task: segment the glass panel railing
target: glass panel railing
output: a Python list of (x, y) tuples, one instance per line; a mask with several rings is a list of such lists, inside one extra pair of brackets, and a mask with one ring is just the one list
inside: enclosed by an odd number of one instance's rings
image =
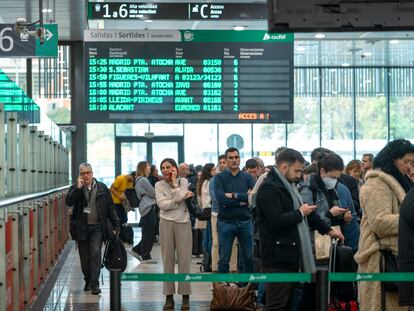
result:
[(69, 153), (67, 147), (66, 134), (40, 110), (39, 106), (13, 81), (0, 69), (0, 167), (0, 198), (17, 196), (56, 188), (68, 184), (69, 173)]

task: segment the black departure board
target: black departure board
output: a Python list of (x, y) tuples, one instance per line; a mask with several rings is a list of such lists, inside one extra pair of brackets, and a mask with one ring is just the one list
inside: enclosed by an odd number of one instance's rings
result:
[(293, 34), (287, 33), (279, 34), (260, 31), (161, 31), (87, 30), (85, 34), (86, 97), (88, 122), (218, 122), (222, 123), (245, 122), (257, 122), (288, 123), (293, 122)]
[(220, 20), (267, 19), (268, 15), (267, 10), (267, 3), (208, 3), (177, 3), (135, 2), (88, 2), (88, 20), (98, 19), (125, 20), (125, 19), (148, 20), (183, 20), (187, 19), (192, 20)]

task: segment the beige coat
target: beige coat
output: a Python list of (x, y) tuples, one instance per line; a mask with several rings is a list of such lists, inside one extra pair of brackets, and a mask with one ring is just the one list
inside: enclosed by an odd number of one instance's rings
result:
[[(362, 218), (361, 227), (361, 235), (359, 241), (359, 249), (355, 256), (356, 261), (359, 265), (358, 271), (362, 273), (370, 273), (379, 272), (379, 261), (380, 257), (379, 248), (379, 243), (375, 237), (375, 233), (379, 238), (382, 245), (389, 246), (395, 255), (399, 252), (397, 247), (398, 235), (399, 209), (405, 196), (405, 192), (396, 179), (390, 175), (378, 170), (369, 170), (366, 175), (366, 183), (361, 187), (360, 194), (360, 202), (364, 213)], [(379, 282), (358, 282), (360, 305), (360, 311), (381, 311), (381, 291)], [(408, 310), (408, 307), (398, 307), (398, 293), (386, 293), (386, 311), (403, 310)]]

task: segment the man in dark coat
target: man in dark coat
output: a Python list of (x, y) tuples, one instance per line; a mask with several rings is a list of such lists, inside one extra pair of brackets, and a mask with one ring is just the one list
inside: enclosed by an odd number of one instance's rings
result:
[[(305, 161), (303, 157), (298, 151), (287, 148), (276, 158), (276, 166), (270, 171), (257, 192), (256, 205), (258, 220), (258, 226), (261, 245), (262, 266), (263, 272), (315, 272), (315, 264), (312, 252), (312, 247), (308, 225), (322, 234), (328, 234), (332, 237), (343, 238), (341, 233), (333, 229), (324, 222), (320, 218), (314, 211), (318, 206), (303, 204), (298, 192), (292, 183), (299, 179), (302, 173)], [(264, 310), (288, 310), (288, 308), (294, 285), (293, 283), (266, 283), (266, 302)]]
[[(398, 239), (398, 261), (401, 272), (414, 272), (414, 186), (408, 192), (400, 208)], [(400, 306), (414, 306), (414, 282), (401, 282), (399, 285), (399, 302)]]
[[(114, 208), (111, 194), (106, 185), (93, 178), (93, 173), (91, 165), (87, 163), (82, 163), (79, 167), (79, 176), (76, 183), (69, 188), (65, 201), (67, 205), (73, 207), (71, 223), (71, 234), (73, 239), (77, 241), (82, 271), (84, 276), (85, 282), (84, 290), (87, 291), (91, 289), (91, 293), (95, 295), (100, 294), (99, 283), (99, 278), (101, 266), (101, 255), (102, 241), (108, 238), (109, 234), (119, 232), (120, 227), (120, 223)], [(112, 224), (113, 232), (107, 230), (107, 222), (108, 218)]]

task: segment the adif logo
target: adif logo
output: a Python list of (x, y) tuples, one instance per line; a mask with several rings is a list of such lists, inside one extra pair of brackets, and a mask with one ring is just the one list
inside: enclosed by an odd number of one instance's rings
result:
[(185, 31), (184, 34), (184, 40), (187, 41), (192, 41), (194, 38), (194, 34), (190, 31)]
[(96, 12), (100, 12), (101, 8), (100, 4), (95, 4), (95, 10)]
[(265, 280), (268, 278), (264, 275), (257, 275), (259, 276), (250, 275), (249, 280), (250, 282), (254, 281)]
[(286, 38), (286, 34), (271, 34), (265, 33), (264, 38), (263, 36), (263, 41), (272, 40), (285, 40)]
[(199, 275), (191, 276), (187, 274), (184, 280), (185, 281), (200, 281), (202, 280), (202, 276)]

